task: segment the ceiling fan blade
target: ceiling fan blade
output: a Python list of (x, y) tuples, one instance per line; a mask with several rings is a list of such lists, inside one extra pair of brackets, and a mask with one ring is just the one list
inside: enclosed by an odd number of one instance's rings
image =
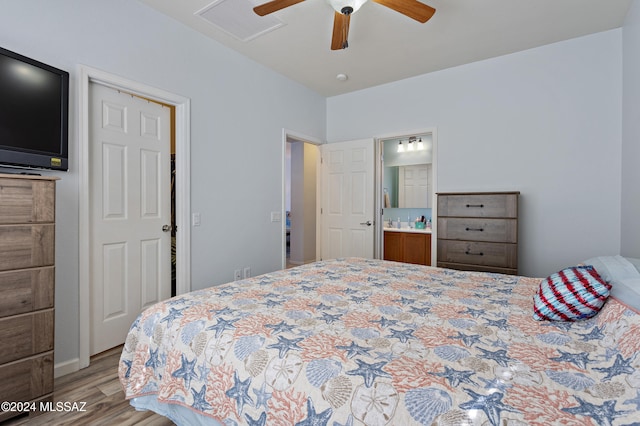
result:
[(333, 36), (332, 34), (331, 50), (337, 50), (344, 49), (348, 47), (348, 41), (347, 43), (349, 28), (350, 18), (350, 14), (343, 14), (335, 11), (334, 17)]
[(305, 0), (272, 0), (272, 1), (262, 4), (253, 8), (254, 12), (260, 16), (264, 16), (277, 11), (304, 1)]
[(406, 16), (423, 23), (429, 20), (434, 14), (436, 10), (429, 6), (416, 0), (371, 0), (377, 3), (392, 9)]

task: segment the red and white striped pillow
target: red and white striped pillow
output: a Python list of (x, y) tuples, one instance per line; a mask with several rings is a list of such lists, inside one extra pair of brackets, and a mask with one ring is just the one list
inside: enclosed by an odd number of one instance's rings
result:
[(603, 280), (591, 265), (569, 267), (551, 275), (542, 281), (539, 289), (534, 298), (534, 306), (533, 319), (538, 320), (565, 321), (573, 321), (592, 317), (601, 309), (610, 293), (611, 285)]

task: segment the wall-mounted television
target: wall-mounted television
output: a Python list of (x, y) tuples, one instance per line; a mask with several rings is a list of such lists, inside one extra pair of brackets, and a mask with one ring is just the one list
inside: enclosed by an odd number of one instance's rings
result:
[(69, 98), (69, 73), (64, 71), (0, 47), (0, 166), (34, 169), (68, 170), (68, 120)]

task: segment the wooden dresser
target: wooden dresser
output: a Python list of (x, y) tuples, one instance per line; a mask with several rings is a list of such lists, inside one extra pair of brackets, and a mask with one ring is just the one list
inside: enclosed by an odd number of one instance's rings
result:
[(518, 234), (518, 202), (519, 192), (490, 192), (485, 193), (438, 193), (437, 228), (437, 266), (455, 269), (494, 272), (517, 275), (518, 260), (517, 256)]
[[(54, 328), (54, 287), (55, 187), (56, 178), (35, 176), (0, 174), (0, 401), (37, 401), (50, 401), (53, 397)], [(0, 421), (22, 414), (15, 412), (0, 412)]]

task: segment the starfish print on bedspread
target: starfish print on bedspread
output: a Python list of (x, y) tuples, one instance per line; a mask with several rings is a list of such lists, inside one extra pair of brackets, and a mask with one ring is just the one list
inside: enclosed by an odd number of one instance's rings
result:
[(369, 297), (365, 296), (360, 297), (358, 296), (352, 296), (351, 295), (350, 300), (357, 304), (361, 304), (367, 301)]
[(204, 411), (212, 409), (212, 406), (205, 400), (206, 394), (206, 385), (203, 385), (199, 392), (192, 388), (190, 389), (194, 399), (192, 406), (195, 410)]
[(488, 395), (482, 395), (477, 393), (470, 389), (464, 388), (465, 391), (473, 400), (459, 405), (461, 409), (468, 410), (482, 410), (486, 415), (492, 425), (496, 426), (500, 424), (500, 415), (502, 411), (508, 411), (517, 413), (518, 411), (502, 402), (503, 394), (499, 392), (494, 392)]
[(399, 302), (403, 305), (410, 305), (414, 303), (416, 301), (413, 299), (407, 298), (403, 296), (399, 299), (395, 299), (394, 302)]
[(630, 365), (634, 357), (631, 357), (625, 360), (622, 355), (618, 353), (615, 360), (613, 365), (609, 367), (601, 368), (594, 368), (594, 370), (600, 371), (606, 373), (606, 376), (601, 380), (605, 381), (609, 381), (614, 377), (623, 374), (633, 374), (636, 370)]
[(454, 336), (447, 336), (447, 337), (455, 339), (461, 339), (465, 346), (470, 347), (480, 342), (481, 335), (467, 335), (463, 333), (459, 332), (458, 333), (458, 334)]
[(589, 333), (585, 334), (580, 334), (580, 335), (584, 341), (588, 341), (593, 340), (598, 341), (605, 337), (604, 333), (602, 332), (602, 328), (595, 326)]
[(263, 383), (261, 389), (254, 388), (253, 391), (256, 397), (255, 407), (259, 409), (261, 405), (268, 409), (268, 400), (272, 398), (272, 393), (266, 391), (266, 383)]
[(124, 360), (121, 362), (123, 362), (126, 368), (126, 370), (124, 376), (125, 378), (129, 378), (130, 376), (133, 360)]
[(584, 416), (587, 417), (591, 417), (597, 425), (611, 426), (613, 419), (622, 415), (628, 414), (632, 411), (616, 411), (615, 408), (616, 400), (603, 401), (605, 402), (601, 405), (596, 405), (586, 401), (577, 396), (574, 397), (580, 405), (576, 407), (562, 408), (562, 410), (571, 414)]
[(363, 347), (352, 341), (351, 345), (347, 346), (338, 345), (336, 348), (342, 350), (347, 350), (347, 358), (352, 358), (357, 355), (363, 355), (368, 356), (372, 348)]
[(212, 312), (216, 314), (216, 316), (227, 315), (233, 314), (235, 312), (228, 307), (224, 307), (224, 308), (216, 310), (212, 310), (209, 312)]
[(357, 369), (345, 372), (348, 375), (359, 375), (363, 377), (365, 386), (370, 389), (374, 382), (377, 377), (384, 377), (391, 378), (392, 376), (388, 373), (381, 369), (388, 363), (386, 362), (382, 362), (370, 364), (363, 361), (359, 359), (355, 359), (355, 361), (359, 366)]
[(233, 324), (238, 320), (226, 320), (222, 318), (217, 318), (217, 323), (211, 326), (207, 327), (207, 330), (215, 330), (215, 336), (216, 338), (220, 336), (225, 330), (232, 330), (236, 328)]
[(248, 393), (251, 383), (251, 377), (248, 377), (245, 381), (241, 381), (238, 375), (238, 371), (234, 371), (234, 386), (225, 392), (226, 396), (236, 400), (236, 403), (238, 414), (242, 413), (245, 403), (247, 403), (251, 406), (254, 406), (253, 400)]
[(412, 329), (400, 330), (390, 329), (391, 333), (391, 334), (386, 337), (395, 338), (396, 338), (400, 340), (400, 342), (405, 343), (410, 339), (416, 339), (413, 335), (414, 330)]
[(327, 305), (321, 302), (322, 303), (316, 304), (318, 305), (308, 304), (307, 306), (311, 307), (318, 311), (324, 311), (332, 308), (332, 306)]
[(344, 314), (330, 314), (326, 312), (323, 312), (322, 315), (322, 321), (323, 319), (326, 323), (327, 324), (331, 324), (336, 321), (340, 319), (343, 315)]
[(502, 330), (507, 330), (508, 326), (507, 323), (507, 319), (502, 318), (497, 320), (489, 319), (487, 317), (486, 321), (486, 325), (489, 325), (490, 327), (494, 327), (498, 328)]
[(183, 353), (181, 356), (181, 362), (182, 364), (180, 368), (174, 371), (171, 375), (177, 378), (182, 378), (185, 382), (185, 387), (190, 388), (191, 379), (197, 379), (197, 374), (195, 371), (196, 358), (193, 359), (193, 361), (189, 361)]
[(507, 355), (507, 351), (503, 349), (498, 350), (494, 352), (478, 347), (479, 350), (483, 352), (483, 358), (487, 358), (493, 360), (501, 366), (506, 367), (511, 360), (511, 358)]
[(286, 324), (284, 320), (277, 324), (265, 324), (265, 327), (273, 330), (273, 334), (279, 334), (285, 332), (291, 332), (292, 330), (295, 326), (293, 325)]
[(326, 426), (329, 420), (333, 413), (332, 408), (328, 408), (324, 411), (320, 413), (316, 413), (316, 411), (311, 398), (309, 397), (307, 401), (307, 418), (295, 424), (295, 426)]
[(160, 323), (165, 322), (167, 323), (167, 328), (170, 328), (174, 320), (179, 318), (183, 316), (183, 314), (181, 310), (170, 307), (169, 312), (167, 315), (160, 320)]
[(145, 363), (145, 367), (151, 367), (155, 373), (156, 370), (160, 362), (158, 358), (159, 351), (159, 347), (154, 351), (150, 349), (149, 350), (149, 358)]
[(395, 326), (400, 321), (396, 320), (392, 320), (388, 319), (383, 316), (378, 320), (374, 321), (370, 321), (371, 323), (375, 323), (379, 324), (382, 328), (386, 328), (390, 326)]
[(283, 359), (289, 350), (295, 350), (300, 351), (301, 349), (298, 345), (298, 343), (305, 339), (303, 338), (288, 339), (282, 336), (278, 336), (278, 343), (275, 343), (268, 346), (269, 349), (279, 349), (279, 358)]
[(276, 307), (281, 305), (281, 302), (276, 300), (268, 299), (267, 298), (263, 305), (266, 305), (266, 307), (271, 308)]
[(562, 355), (553, 358), (549, 358), (554, 361), (563, 362), (569, 362), (574, 364), (582, 369), (586, 369), (587, 363), (591, 361), (588, 353), (573, 353), (567, 352), (560, 350), (557, 351)]
[(470, 378), (476, 372), (471, 370), (463, 371), (459, 371), (444, 365), (445, 371), (438, 373), (429, 373), (429, 374), (440, 377), (443, 377), (447, 379), (452, 387), (457, 387), (461, 383), (465, 383), (475, 385), (479, 385)]
[(475, 309), (468, 307), (465, 309), (467, 310), (461, 311), (458, 313), (464, 314), (468, 314), (472, 316), (474, 318), (478, 318), (484, 314), (485, 312), (484, 310), (480, 309)]
[(247, 421), (247, 425), (250, 426), (265, 426), (266, 424), (266, 419), (267, 417), (266, 412), (262, 412), (258, 419), (253, 419), (252, 417), (247, 414), (245, 414), (245, 418)]
[(430, 309), (430, 307), (424, 307), (420, 308), (416, 307), (411, 307), (411, 313), (413, 313), (417, 314), (422, 317), (424, 317), (429, 313)]

